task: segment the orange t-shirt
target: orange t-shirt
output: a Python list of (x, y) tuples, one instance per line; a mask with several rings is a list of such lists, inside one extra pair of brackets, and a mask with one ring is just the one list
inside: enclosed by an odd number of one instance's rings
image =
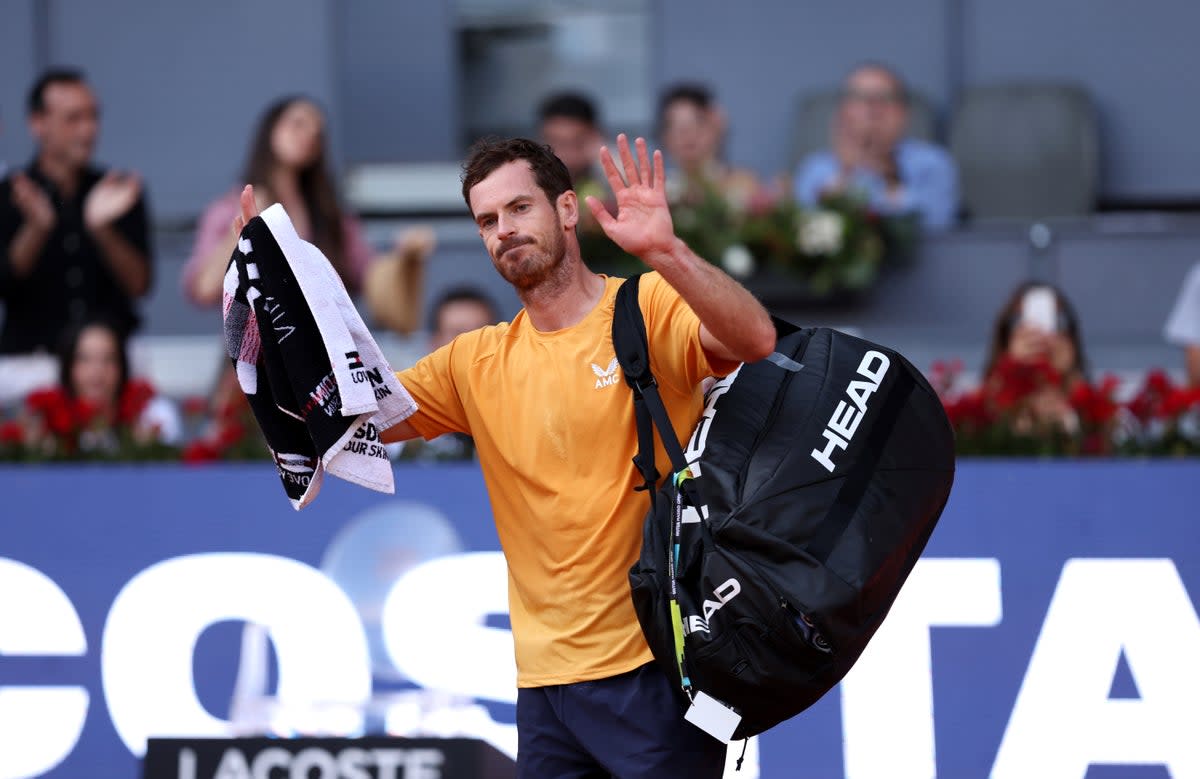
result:
[[(537, 332), (523, 310), (512, 321), (465, 334), (396, 375), (420, 407), (407, 421), (427, 440), (448, 432), (465, 432), (474, 438), (508, 567), (510, 615), (515, 644), (519, 688), (599, 679), (631, 670), (651, 659), (632, 604), (627, 572), (640, 553), (641, 527), (649, 504), (646, 494), (633, 489), (642, 482), (631, 461), (637, 449), (632, 399), (615, 357), (611, 334), (615, 294), (622, 280), (608, 277), (602, 299), (577, 325), (553, 332)], [(710, 365), (699, 339), (699, 318), (657, 272), (641, 279), (639, 299), (646, 323), (652, 368), (676, 432), (686, 440), (702, 410), (701, 380), (717, 371), (728, 372), (736, 365)], [(669, 461), (656, 437), (656, 462), (661, 473), (669, 470)]]

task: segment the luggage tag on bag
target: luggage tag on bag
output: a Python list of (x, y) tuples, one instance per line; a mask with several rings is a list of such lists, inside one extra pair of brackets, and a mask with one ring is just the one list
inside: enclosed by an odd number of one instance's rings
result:
[(741, 719), (740, 715), (723, 703), (699, 690), (694, 697), (691, 705), (685, 714), (685, 719), (715, 738), (725, 743), (729, 743)]

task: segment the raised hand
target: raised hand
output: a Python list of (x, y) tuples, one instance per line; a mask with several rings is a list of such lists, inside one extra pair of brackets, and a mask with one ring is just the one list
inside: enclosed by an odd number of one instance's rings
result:
[(12, 202), (21, 213), (25, 221), (40, 230), (47, 232), (54, 228), (56, 221), (56, 213), (50, 200), (42, 188), (21, 172), (16, 172), (12, 179)]
[(431, 255), (436, 247), (437, 241), (436, 236), (432, 228), (425, 226), (417, 226), (402, 230), (396, 234), (393, 245), (393, 254), (405, 260), (414, 260), (422, 261)]
[(244, 188), (240, 195), (239, 200), (240, 212), (238, 216), (234, 218), (233, 227), (234, 233), (239, 236), (246, 223), (250, 221), (259, 214), (259, 208), (254, 194), (253, 186), (248, 184)]
[(120, 174), (110, 170), (90, 191), (84, 203), (84, 220), (87, 227), (94, 230), (111, 224), (126, 214), (137, 201), (141, 191), (140, 178), (135, 174)]
[(607, 146), (600, 150), (600, 160), (616, 199), (617, 215), (613, 216), (599, 199), (593, 196), (586, 197), (587, 205), (603, 231), (623, 250), (640, 258), (652, 267), (657, 267), (659, 260), (672, 251), (677, 242), (666, 195), (664, 165), (661, 151), (654, 151), (652, 167), (645, 140), (639, 137), (635, 141), (638, 159), (635, 163), (627, 137), (622, 133), (617, 139), (618, 151), (625, 171), (629, 179), (628, 184), (618, 170)]

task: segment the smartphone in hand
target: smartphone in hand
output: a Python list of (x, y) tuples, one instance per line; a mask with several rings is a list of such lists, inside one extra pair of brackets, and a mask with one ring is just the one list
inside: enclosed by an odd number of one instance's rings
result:
[(1057, 325), (1058, 315), (1056, 298), (1053, 290), (1047, 287), (1034, 287), (1024, 294), (1021, 306), (1021, 322), (1047, 333), (1057, 332)]

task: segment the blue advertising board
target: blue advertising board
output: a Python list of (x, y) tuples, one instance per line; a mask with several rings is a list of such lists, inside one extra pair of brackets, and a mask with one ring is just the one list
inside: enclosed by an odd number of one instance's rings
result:
[[(0, 467), (0, 777), (135, 777), (147, 736), (235, 736), (251, 686), (278, 702), (324, 701), (305, 715), (259, 714), (276, 733), (313, 731), (326, 736), (392, 729), (403, 713), (353, 719), (345, 711), (405, 690), (446, 689), (457, 725), (429, 727), (484, 739), (511, 755), (514, 748), (511, 640), (504, 619), (504, 571), (481, 477), (474, 465), (397, 466), (397, 496), (385, 496), (329, 479), (312, 507), (292, 511), (268, 466)], [(806, 712), (752, 742), (742, 777), (839, 777), (1071, 777), (1099, 779), (1200, 775), (1200, 462), (1121, 462), (970, 461), (961, 463), (950, 503), (918, 567), (867, 653), (839, 688)], [(265, 650), (257, 651), (246, 623), (262, 624)]]

